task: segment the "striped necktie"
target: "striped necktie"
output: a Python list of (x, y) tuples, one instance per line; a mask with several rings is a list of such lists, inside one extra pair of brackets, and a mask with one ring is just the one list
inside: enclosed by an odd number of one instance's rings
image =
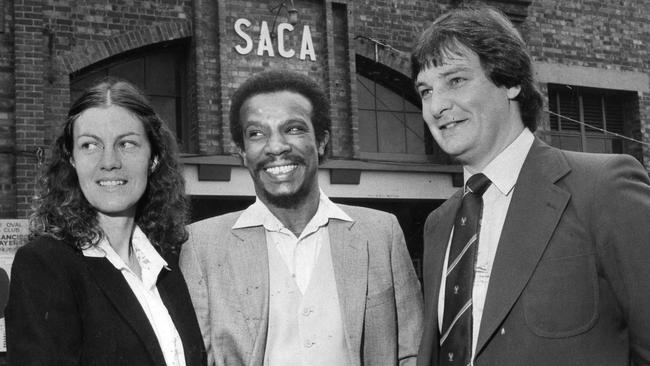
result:
[(465, 366), (471, 364), (472, 350), (472, 293), (481, 216), (483, 204), (482, 195), (492, 182), (484, 175), (480, 173), (471, 176), (467, 182), (465, 193), (455, 219), (453, 236), (449, 251), (444, 302), (443, 319), (440, 342), (440, 365)]

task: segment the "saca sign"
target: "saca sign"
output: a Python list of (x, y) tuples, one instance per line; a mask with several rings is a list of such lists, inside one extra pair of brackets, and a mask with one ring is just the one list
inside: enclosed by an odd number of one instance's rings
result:
[[(288, 58), (292, 58), (296, 56), (296, 51), (285, 44), (285, 34), (294, 31), (294, 26), (288, 23), (278, 23), (276, 31), (276, 37), (271, 37), (267, 21), (262, 21), (257, 41), (257, 47), (256, 54), (262, 57), (265, 53), (271, 57), (275, 57), (274, 38), (277, 43), (277, 52), (281, 57)], [(245, 55), (251, 53), (255, 47), (253, 38), (246, 32), (250, 28), (252, 24), (250, 20), (243, 18), (238, 18), (234, 24), (234, 30), (244, 43), (238, 44), (233, 48), (240, 54)], [(310, 29), (308, 25), (303, 25), (300, 50), (297, 56), (301, 60), (306, 60), (308, 56), (311, 61), (317, 61)]]

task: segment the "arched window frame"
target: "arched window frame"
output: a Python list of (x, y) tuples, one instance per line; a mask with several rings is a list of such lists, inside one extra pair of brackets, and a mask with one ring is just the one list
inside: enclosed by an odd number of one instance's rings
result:
[[(359, 137), (359, 156), (363, 159), (385, 161), (422, 162), (444, 164), (450, 164), (450, 158), (438, 146), (433, 139), (421, 115), (421, 102), (409, 77), (379, 63), (361, 56), (356, 56), (358, 113), (359, 123), (358, 133)], [(385, 147), (392, 137), (404, 143), (404, 147), (381, 149), (382, 142)], [(408, 146), (409, 138), (419, 138), (421, 145), (420, 152), (416, 152)], [(395, 130), (391, 130), (390, 126), (386, 127), (390, 121), (396, 121)], [(397, 98), (402, 100), (402, 106), (395, 109)], [(369, 96), (374, 99), (370, 104), (365, 99)], [(384, 114), (383, 122), (378, 114)], [(389, 135), (398, 132), (401, 136)], [(387, 92), (393, 94), (386, 99)]]
[(70, 75), (70, 96), (72, 101), (78, 97), (83, 89), (108, 76), (113, 76), (125, 79), (133, 83), (141, 89), (149, 99), (156, 112), (163, 118), (177, 138), (181, 152), (188, 152), (191, 148), (191, 129), (188, 106), (190, 102), (188, 90), (189, 74), (188, 64), (190, 47), (186, 39), (158, 43), (128, 51), (100, 61), (75, 72)]

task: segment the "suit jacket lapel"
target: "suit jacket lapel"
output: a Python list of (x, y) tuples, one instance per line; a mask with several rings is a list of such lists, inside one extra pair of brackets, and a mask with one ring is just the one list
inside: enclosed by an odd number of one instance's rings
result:
[(342, 317), (347, 338), (349, 350), (355, 355), (361, 348), (361, 338), (363, 331), (363, 323), (367, 293), (368, 277), (368, 247), (367, 239), (360, 237), (354, 222), (349, 222), (331, 219), (328, 225), (329, 231), (331, 252)]
[(247, 323), (251, 341), (250, 348), (253, 354), (251, 364), (261, 364), (263, 360), (267, 334), (269, 303), (268, 253), (265, 230), (262, 226), (247, 228), (233, 229), (231, 233), (241, 240), (230, 246), (230, 256), (228, 261), (230, 265), (232, 285), (241, 301), (241, 308)]
[(193, 317), (191, 302), (188, 297), (184, 299), (187, 290), (183, 286), (182, 277), (172, 272), (181, 270), (176, 266), (172, 266), (171, 271), (163, 268), (159, 275), (156, 286), (163, 302), (178, 332), (183, 344), (185, 359), (187, 365), (192, 365), (199, 364), (198, 352), (193, 351), (198, 346), (192, 342), (197, 340), (192, 337), (193, 333), (199, 335), (196, 328), (191, 326), (197, 322), (194, 316)]
[(434, 212), (427, 222), (426, 231), (424, 234), (425, 252), (424, 262), (425, 264), (424, 269), (425, 321), (425, 327), (423, 340), (428, 343), (419, 349), (432, 353), (426, 358), (437, 361), (438, 357), (437, 353), (439, 340), (438, 307), (438, 302), (445, 257), (446, 251), (448, 245), (455, 216), (461, 202), (462, 196), (462, 190), (459, 190)]
[(570, 194), (555, 185), (555, 182), (568, 173), (570, 169), (562, 154), (536, 139), (523, 165), (516, 184), (501, 235), (490, 279), (476, 350), (477, 355), (497, 329), (521, 294), (538, 263), (553, 233), (570, 198)]
[(97, 285), (103, 292), (118, 312), (132, 328), (142, 341), (155, 364), (163, 366), (166, 364), (156, 336), (145, 313), (130, 287), (122, 275), (106, 258), (84, 257), (86, 263), (90, 273), (95, 277)]

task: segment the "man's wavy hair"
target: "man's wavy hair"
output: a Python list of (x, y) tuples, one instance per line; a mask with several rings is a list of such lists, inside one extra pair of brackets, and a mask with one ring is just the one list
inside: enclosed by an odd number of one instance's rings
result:
[(463, 47), (476, 53), (487, 76), (496, 86), (508, 88), (518, 86), (522, 88), (516, 99), (519, 103), (523, 122), (531, 131), (535, 131), (543, 105), (543, 98), (534, 81), (531, 58), (526, 49), (526, 45), (518, 31), (503, 13), (496, 9), (486, 5), (474, 4), (459, 7), (439, 16), (420, 36), (411, 55), (412, 76), (414, 81), (421, 71), (429, 67), (441, 65), (448, 55), (463, 54)]
[(152, 243), (160, 248), (163, 253), (177, 253), (182, 243), (187, 240), (188, 234), (185, 228), (187, 222), (189, 203), (185, 195), (184, 180), (179, 169), (178, 150), (175, 138), (164, 122), (158, 117), (141, 91), (127, 81), (109, 78), (86, 90), (70, 107), (67, 119), (60, 135), (55, 141), (50, 162), (40, 178), (40, 192), (34, 201), (34, 211), (30, 218), (30, 238), (45, 235), (61, 240), (81, 250), (96, 245), (104, 235), (98, 223), (97, 211), (87, 200), (81, 190), (75, 168), (71, 165), (74, 123), (83, 112), (91, 108), (104, 108), (110, 106), (121, 106), (142, 122), (151, 147), (151, 159), (157, 159), (158, 163), (148, 177), (146, 190), (137, 204), (135, 222), (147, 236)]
[[(253, 96), (277, 92), (288, 91), (302, 95), (309, 100), (313, 108), (311, 119), (317, 143), (320, 144), (323, 140), (326, 132), (331, 134), (331, 120), (329, 112), (329, 102), (325, 93), (318, 83), (306, 75), (291, 71), (279, 70), (270, 70), (255, 74), (240, 85), (231, 98), (231, 106), (229, 115), (231, 136), (233, 140), (241, 150), (245, 150), (243, 138), (243, 132), (240, 117), (240, 110), (244, 103)], [(324, 154), (319, 156), (319, 163), (324, 160), (329, 150), (329, 143), (325, 147)]]

